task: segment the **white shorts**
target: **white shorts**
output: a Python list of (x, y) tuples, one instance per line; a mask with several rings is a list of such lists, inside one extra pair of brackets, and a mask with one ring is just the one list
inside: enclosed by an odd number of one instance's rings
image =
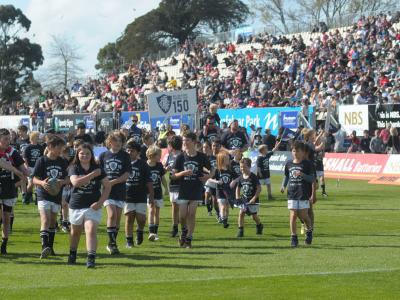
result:
[(118, 200), (108, 199), (104, 202), (103, 206), (106, 207), (110, 205), (113, 205), (117, 207), (122, 209), (123, 207), (124, 209), (125, 202), (122, 200)]
[(213, 189), (217, 188), (217, 184), (216, 183), (209, 180), (207, 180), (205, 184), (205, 187), (208, 188), (213, 188)]
[[(251, 205), (247, 205), (248, 212), (251, 214), (257, 214), (259, 211), (259, 205), (257, 204), (249, 204)], [(242, 209), (241, 210), (242, 212)]]
[(39, 211), (41, 210), (50, 211), (55, 214), (59, 213), (61, 210), (61, 205), (55, 203), (50, 201), (43, 200), (39, 200), (37, 206)]
[[(155, 206), (158, 208), (164, 207), (164, 204), (163, 199), (154, 199)], [(147, 203), (149, 206), (149, 199), (147, 199)]]
[(179, 193), (180, 192), (170, 192), (169, 195), (171, 204), (172, 203), (176, 203), (178, 199)]
[(144, 215), (146, 215), (147, 204), (145, 203), (125, 203), (124, 208), (124, 214), (128, 214), (130, 212), (135, 212)]
[(310, 208), (310, 204), (309, 200), (288, 200), (288, 209), (292, 210), (296, 209), (295, 210), (309, 209)]
[(17, 198), (14, 198), (10, 199), (0, 199), (0, 204), (3, 204), (7, 206), (14, 207), (17, 201)]
[(324, 171), (316, 171), (317, 177), (320, 178), (318, 177), (323, 177), (324, 175)]
[(102, 209), (95, 210), (91, 208), (85, 208), (83, 209), (69, 209), (69, 220), (72, 225), (82, 225), (85, 221), (90, 220), (91, 220), (99, 224), (102, 218)]
[(259, 179), (260, 184), (263, 185), (270, 185), (271, 183), (271, 182), (270, 178), (267, 178), (263, 179)]
[(228, 203), (230, 202), (226, 199), (217, 199), (217, 202), (222, 205), (230, 204)]
[(202, 200), (185, 200), (179, 199), (175, 202), (179, 205), (187, 205), (191, 202), (197, 202), (198, 206), (199, 205), (202, 203)]

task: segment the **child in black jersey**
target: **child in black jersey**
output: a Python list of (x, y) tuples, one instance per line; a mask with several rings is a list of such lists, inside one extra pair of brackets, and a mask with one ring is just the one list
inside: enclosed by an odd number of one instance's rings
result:
[(305, 242), (308, 245), (312, 243), (312, 228), (311, 221), (308, 214), (308, 210), (310, 207), (310, 202), (309, 200), (312, 195), (312, 184), (315, 179), (312, 168), (312, 165), (309, 161), (305, 160), (305, 144), (296, 140), (292, 146), (292, 150), (293, 160), (288, 161), (285, 166), (285, 177), (282, 185), (281, 192), (283, 193), (286, 187), (288, 187), (287, 196), (288, 194), (288, 208), (290, 213), (291, 247), (298, 247), (298, 242), (296, 226), (296, 222), (297, 216), (306, 223), (307, 232)]
[(23, 157), (25, 161), (25, 165), (28, 170), (30, 175), (28, 181), (27, 190), (23, 198), (23, 204), (29, 204), (33, 199), (33, 188), (34, 186), (32, 182), (32, 175), (35, 164), (38, 159), (43, 156), (44, 149), (43, 146), (38, 143), (40, 134), (39, 132), (31, 132), (29, 136), (30, 140), (30, 144), (26, 146), (23, 153)]
[[(183, 144), (184, 152), (179, 155), (178, 156), (174, 165), (172, 179), (180, 179), (179, 198), (178, 202), (180, 207), (179, 213), (180, 217), (180, 222), (182, 226), (182, 233), (179, 241), (180, 247), (191, 248), (192, 246), (192, 239), (195, 226), (195, 217), (198, 204), (201, 200), (203, 192), (203, 183), (213, 176), (214, 171), (211, 166), (209, 160), (205, 154), (196, 151), (195, 144), (197, 137), (193, 132), (186, 132), (183, 136)], [(204, 169), (208, 170), (210, 173), (205, 172)]]
[(251, 172), (251, 160), (248, 158), (242, 158), (240, 162), (240, 169), (242, 174), (239, 178), (238, 184), (236, 188), (236, 198), (238, 202), (237, 205), (240, 208), (238, 222), (239, 231), (238, 232), (237, 237), (240, 238), (244, 236), (244, 218), (246, 214), (251, 215), (256, 224), (256, 234), (261, 235), (263, 231), (263, 226), (258, 215), (259, 207), (259, 196), (261, 192), (261, 186), (258, 178), (255, 174)]
[(94, 154), (91, 145), (87, 143), (83, 143), (78, 148), (75, 155), (74, 161), (69, 170), (69, 173), (72, 186), (71, 196), (69, 204), (70, 209), (69, 213), (71, 225), (70, 246), (70, 254), (68, 260), (69, 264), (76, 264), (78, 244), (83, 230), (84, 229), (86, 236), (87, 260), (87, 268), (95, 268), (95, 262), (97, 246), (97, 232), (99, 224), (102, 218), (102, 207), (104, 202), (108, 197), (111, 190), (111, 185), (105, 173), (95, 161)]
[(267, 198), (268, 200), (272, 200), (271, 184), (270, 176), (269, 161), (274, 152), (279, 148), (280, 144), (280, 142), (279, 141), (271, 151), (268, 151), (268, 146), (266, 145), (261, 145), (257, 148), (260, 154), (257, 158), (256, 164), (257, 166), (257, 174), (260, 181), (260, 184), (263, 185), (263, 184), (267, 186)]
[[(70, 182), (69, 181), (67, 170), (68, 164), (61, 156), (66, 142), (55, 134), (48, 139), (46, 155), (39, 158), (36, 162), (33, 172), (33, 182), (37, 187), (38, 208), (41, 221), (40, 234), (42, 246), (41, 254), (40, 258), (46, 258), (50, 255), (55, 255), (53, 249), (56, 227), (57, 216), (61, 209), (62, 191), (62, 187)], [(50, 180), (57, 180), (59, 191), (57, 195), (51, 194)]]
[(167, 196), (168, 194), (168, 188), (166, 180), (164, 176), (165, 172), (164, 168), (160, 161), (161, 157), (161, 149), (156, 146), (151, 146), (146, 150), (147, 161), (150, 171), (150, 175), (152, 179), (153, 184), (154, 196), (154, 201), (149, 201), (148, 204), (149, 212), (148, 216), (149, 226), (149, 240), (152, 241), (159, 240), (158, 234), (158, 230), (160, 219), (160, 208), (163, 207), (163, 195), (162, 186), (164, 187), (164, 191)]
[(175, 163), (177, 156), (181, 153), (182, 147), (182, 138), (179, 136), (173, 136), (168, 143), (168, 149), (169, 153), (167, 159), (165, 167), (170, 173), (169, 188), (169, 196), (171, 204), (172, 222), (173, 223), (171, 233), (171, 237), (175, 237), (178, 233), (179, 215), (179, 206), (177, 203), (179, 192), (179, 184), (180, 184), (179, 180), (171, 180), (172, 169)]
[(230, 202), (232, 204), (234, 197), (234, 193), (230, 186), (234, 176), (232, 171), (230, 169), (230, 163), (229, 154), (226, 152), (220, 152), (217, 156), (217, 166), (213, 179), (208, 179), (217, 184), (216, 193), (222, 223), (225, 229), (229, 227), (228, 219)]
[(125, 183), (129, 175), (130, 156), (122, 148), (126, 138), (118, 131), (114, 131), (107, 136), (106, 145), (109, 150), (100, 154), (99, 161), (100, 166), (106, 173), (112, 187), (109, 197), (104, 203), (107, 211), (107, 231), (109, 238), (107, 249), (111, 255), (118, 254), (119, 250), (117, 244), (117, 237), (119, 230), (122, 211), (125, 203), (126, 193)]
[(132, 139), (127, 142), (126, 149), (130, 156), (131, 161), (130, 166), (130, 173), (126, 185), (126, 192), (127, 190), (126, 201), (124, 211), (126, 218), (125, 226), (126, 242), (127, 240), (126, 247), (131, 249), (134, 245), (133, 240), (133, 226), (136, 219), (137, 223), (136, 240), (136, 244), (138, 245), (142, 244), (144, 228), (146, 221), (146, 213), (147, 203), (152, 203), (154, 200), (153, 184), (149, 167), (145, 161), (140, 158), (140, 154), (141, 148), (139, 144)]

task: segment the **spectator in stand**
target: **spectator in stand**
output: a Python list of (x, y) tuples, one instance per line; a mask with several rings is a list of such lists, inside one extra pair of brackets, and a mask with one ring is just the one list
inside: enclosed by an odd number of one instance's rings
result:
[(135, 114), (134, 113), (131, 117), (132, 124), (130, 128), (129, 129), (129, 138), (131, 138), (136, 142), (140, 144), (141, 144), (142, 140), (142, 129), (141, 129), (137, 127), (138, 123), (138, 116)]
[(347, 136), (345, 131), (342, 129), (340, 124), (339, 123), (337, 132), (333, 133), (334, 139), (335, 137), (335, 142), (334, 151), (337, 153), (344, 152), (344, 142)]
[(82, 140), (82, 141), (91, 145), (93, 145), (93, 141), (92, 137), (88, 134), (86, 132), (86, 125), (82, 122), (77, 125), (76, 137), (75, 135), (74, 140)]
[(391, 128), (390, 129), (390, 137), (387, 144), (389, 154), (400, 154), (400, 139), (397, 128), (393, 127)]
[(383, 128), (380, 132), (380, 137), (382, 140), (382, 141), (385, 145), (385, 147), (388, 143), (390, 136), (390, 131), (391, 125), (389, 124), (385, 127), (387, 128)]
[(358, 139), (356, 132), (357, 131), (352, 131), (351, 136), (350, 134), (350, 139), (351, 143), (350, 147), (349, 147), (347, 152), (350, 153), (354, 153), (359, 151), (360, 149), (360, 139)]
[(267, 145), (268, 149), (268, 151), (272, 151), (272, 150), (275, 146), (276, 142), (276, 138), (275, 136), (271, 134), (271, 130), (268, 128), (266, 128), (265, 131), (265, 135), (263, 137), (263, 144)]
[(385, 144), (383, 142), (382, 138), (381, 138), (379, 130), (377, 128), (374, 133), (374, 137), (371, 138), (370, 147), (371, 153), (380, 154), (385, 152), (385, 148), (386, 148)]
[(368, 130), (364, 130), (362, 140), (361, 138), (360, 145), (360, 149), (362, 153), (369, 153), (371, 152), (370, 148), (371, 138), (369, 135), (369, 131)]

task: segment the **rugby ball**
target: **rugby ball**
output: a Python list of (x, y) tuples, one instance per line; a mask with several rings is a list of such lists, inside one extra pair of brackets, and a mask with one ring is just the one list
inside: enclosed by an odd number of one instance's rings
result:
[(56, 178), (52, 178), (48, 180), (48, 182), (49, 188), (47, 192), (52, 196), (54, 196), (58, 195), (61, 189), (60, 185), (58, 183), (58, 179)]

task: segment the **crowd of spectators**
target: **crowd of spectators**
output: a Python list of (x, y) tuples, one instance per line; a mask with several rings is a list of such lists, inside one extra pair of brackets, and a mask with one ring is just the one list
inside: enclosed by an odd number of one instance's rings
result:
[[(198, 88), (199, 111), (207, 111), (212, 103), (221, 108), (241, 108), (279, 106), (300, 106), (315, 105), (318, 111), (325, 111), (329, 103), (334, 108), (344, 104), (400, 103), (400, 27), (392, 26), (400, 21), (400, 13), (393, 13), (367, 17), (362, 17), (351, 27), (309, 34), (307, 40), (302, 39), (304, 35), (276, 36), (267, 33), (246, 37), (240, 36), (238, 43), (226, 42), (213, 45), (188, 41), (182, 45), (179, 52), (168, 63), (179, 67), (179, 78), (170, 77), (156, 61), (143, 58), (139, 64), (128, 66), (125, 74), (112, 73), (102, 78), (88, 80), (83, 84), (76, 82), (70, 89), (60, 93), (45, 92), (30, 106), (18, 102), (11, 106), (2, 107), (2, 114), (30, 114), (34, 118), (49, 117), (57, 110), (77, 112), (128, 111), (146, 110), (146, 94), (157, 91), (176, 89)], [(243, 51), (238, 50), (243, 43), (250, 44), (249, 50)]]

